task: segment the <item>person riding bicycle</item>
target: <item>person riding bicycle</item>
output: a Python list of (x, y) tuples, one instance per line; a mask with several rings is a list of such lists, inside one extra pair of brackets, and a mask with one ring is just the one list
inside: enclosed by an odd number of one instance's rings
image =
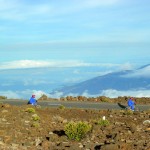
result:
[(134, 111), (135, 107), (135, 103), (133, 97), (131, 97), (128, 101), (127, 103), (129, 108), (133, 111)]
[(28, 102), (28, 104), (35, 105), (37, 105), (37, 100), (35, 99), (35, 95), (32, 95), (32, 96)]

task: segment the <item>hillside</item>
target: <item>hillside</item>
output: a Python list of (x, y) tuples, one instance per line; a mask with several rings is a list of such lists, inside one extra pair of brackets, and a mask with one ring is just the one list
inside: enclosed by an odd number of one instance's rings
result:
[(113, 90), (124, 91), (128, 91), (133, 90), (131, 91), (142, 90), (150, 90), (150, 75), (149, 77), (150, 71), (150, 65), (147, 65), (145, 66), (135, 70), (120, 71), (120, 72), (111, 73), (101, 76), (96, 77), (77, 84), (75, 84), (71, 86), (67, 86), (57, 90), (57, 92), (63, 92), (64, 95), (74, 94), (81, 95), (85, 92), (86, 92), (89, 94), (99, 94), (103, 91), (112, 89)]

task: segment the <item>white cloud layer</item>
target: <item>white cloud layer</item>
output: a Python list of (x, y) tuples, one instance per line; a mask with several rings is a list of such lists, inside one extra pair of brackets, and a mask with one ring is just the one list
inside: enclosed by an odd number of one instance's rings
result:
[(145, 77), (150, 78), (150, 65), (147, 65), (149, 66), (139, 69), (136, 70), (131, 73), (128, 74), (122, 77), (132, 78), (139, 77)]
[(0, 91), (0, 96), (5, 96), (9, 99), (10, 98), (17, 99), (22, 98), (18, 95), (19, 94), (13, 91), (7, 90), (9, 91)]
[(90, 67), (91, 66), (95, 67), (93, 66), (110, 68), (113, 67), (118, 67), (118, 70), (129, 70), (134, 67), (132, 65), (128, 63), (122, 64), (116, 64), (104, 63), (106, 64), (102, 63), (89, 63), (76, 60), (57, 61), (52, 61), (36, 60), (20, 60), (16, 61), (2, 62), (0, 62), (0, 70), (7, 69), (15, 69), (32, 68), (49, 67)]
[[(50, 94), (40, 90), (25, 90), (23, 91), (0, 91), (0, 96), (7, 96), (7, 98), (20, 99), (28, 100), (30, 98), (32, 94), (35, 94), (36, 95), (36, 99), (40, 98), (43, 94), (49, 96), (47, 97), (55, 98), (59, 98), (63, 96), (64, 96), (62, 92), (55, 92), (55, 94)], [(125, 96), (142, 97), (150, 97), (150, 90), (139, 90), (135, 91), (137, 90), (131, 91), (132, 90), (128, 91), (119, 91), (111, 89), (107, 90), (105, 90), (98, 94), (94, 95), (90, 94), (86, 91), (80, 95), (88, 97), (93, 97), (104, 96), (112, 98), (117, 98), (119, 96)], [(73, 94), (71, 93), (67, 95), (75, 96), (78, 96), (78, 94)]]
[[(110, 89), (106, 90), (103, 90), (101, 93), (97, 94), (94, 95), (90, 94), (86, 91), (81, 94), (83, 96), (89, 97), (93, 97), (104, 96), (112, 98), (116, 98), (120, 96), (126, 96), (141, 97), (150, 97), (150, 90), (136, 90), (130, 91), (132, 90), (128, 91), (121, 91)], [(78, 96), (78, 94), (75, 94), (71, 93), (67, 95), (75, 96)]]
[(126, 96), (141, 97), (150, 97), (150, 90), (136, 90), (130, 91), (132, 90), (126, 91), (119, 91), (111, 89), (109, 90), (105, 90), (100, 94), (108, 97), (116, 98), (115, 97), (122, 96)]
[(36, 99), (40, 98), (43, 94), (49, 96), (47, 97), (56, 98), (60, 98), (63, 94), (62, 92), (58, 92), (52, 95), (43, 91), (39, 90), (31, 90), (17, 91), (13, 91), (7, 90), (9, 91), (0, 91), (0, 96), (5, 96), (9, 99), (12, 99), (10, 98), (15, 99), (21, 99), (26, 100), (30, 99), (30, 98), (33, 93), (36, 97)]

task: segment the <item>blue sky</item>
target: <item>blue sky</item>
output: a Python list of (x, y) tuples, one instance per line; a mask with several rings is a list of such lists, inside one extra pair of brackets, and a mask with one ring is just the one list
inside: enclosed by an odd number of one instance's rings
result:
[[(83, 82), (83, 73), (88, 74), (86, 78), (89, 78), (119, 70), (130, 69), (142, 66), (143, 65), (149, 64), (150, 56), (150, 0), (35, 0), (0, 0), (0, 71), (12, 69), (49, 67), (53, 69), (55, 67), (59, 68), (70, 67), (76, 69), (70, 71), (64, 80), (80, 81), (80, 78)], [(17, 93), (12, 91), (2, 91), (0, 88), (0, 94), (13, 92), (14, 96)], [(4, 82), (4, 86), (9, 84)], [(78, 75), (78, 78), (73, 78)], [(82, 67), (79, 70), (78, 67)], [(32, 91), (29, 92), (31, 95)], [(29, 79), (24, 80), (28, 81)]]
[(150, 55), (149, 47), (150, 45), (150, 2), (147, 0), (84, 0), (77, 0), (39, 0), (35, 1), (27, 0), (0, 0), (0, 56), (1, 54), (0, 66), (7, 62), (11, 63), (13, 61), (27, 60), (56, 62), (59, 61), (67, 61), (91, 63), (117, 63), (121, 64), (126, 63), (137, 64), (141, 65), (149, 63)]

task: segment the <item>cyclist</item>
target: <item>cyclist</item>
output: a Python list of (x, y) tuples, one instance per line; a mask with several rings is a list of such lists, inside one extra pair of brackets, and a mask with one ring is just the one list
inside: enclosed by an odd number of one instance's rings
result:
[(131, 97), (128, 101), (127, 103), (129, 108), (133, 111), (135, 110), (135, 103), (133, 97)]
[(32, 96), (28, 102), (28, 104), (35, 105), (37, 105), (37, 100), (35, 99), (35, 95), (32, 95)]

